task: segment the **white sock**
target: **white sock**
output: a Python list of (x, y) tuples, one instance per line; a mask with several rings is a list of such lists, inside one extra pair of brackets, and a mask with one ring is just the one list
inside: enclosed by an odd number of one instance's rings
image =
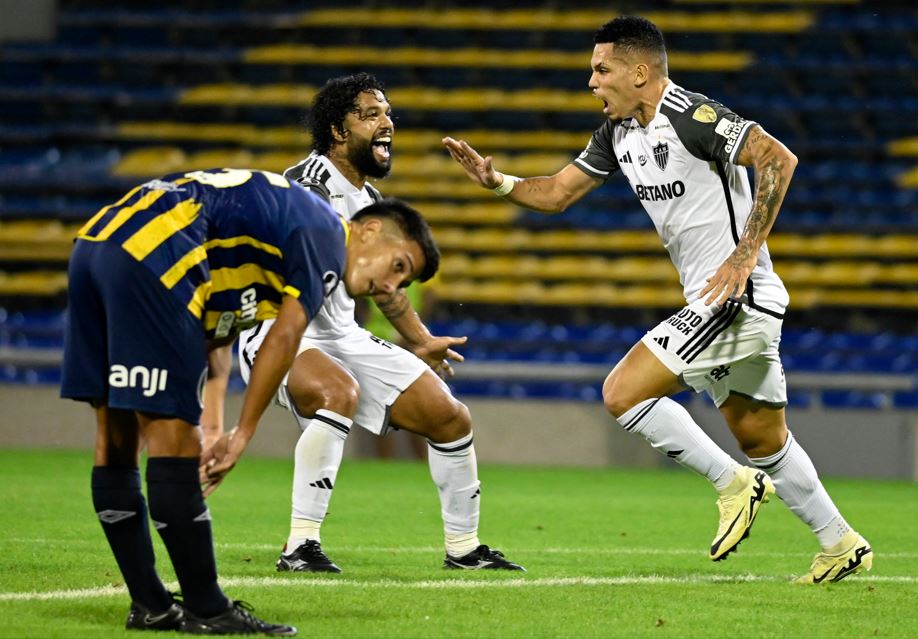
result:
[(682, 465), (707, 478), (719, 492), (723, 490), (732, 482), (738, 464), (709, 438), (681, 405), (667, 397), (644, 400), (616, 419), (625, 430), (641, 435), (656, 449)]
[(321, 543), (320, 532), (321, 522), (291, 517), (290, 533), (284, 549), (284, 554), (290, 555), (301, 545), (308, 540), (312, 540)]
[(477, 535), (480, 509), (480, 483), (477, 476), (477, 462), (473, 444), (473, 436), (471, 432), (466, 436), (453, 442), (445, 443), (428, 442), (428, 458), (431, 475), (440, 495), (441, 511), (444, 524), (446, 552), (451, 556), (458, 557), (466, 555), (480, 545)]
[(763, 458), (749, 458), (752, 464), (768, 473), (774, 482), (776, 493), (796, 516), (809, 526), (816, 535), (823, 549), (829, 548), (837, 544), (850, 529), (819, 480), (816, 469), (805, 451), (788, 430), (788, 436), (784, 445), (776, 454)]
[(346, 438), (353, 421), (329, 410), (319, 409), (311, 420), (294, 414), (303, 431), (295, 447), (291, 526), (287, 547), (290, 552), (307, 539), (319, 540), (319, 528), (326, 515), (334, 484), (341, 461)]

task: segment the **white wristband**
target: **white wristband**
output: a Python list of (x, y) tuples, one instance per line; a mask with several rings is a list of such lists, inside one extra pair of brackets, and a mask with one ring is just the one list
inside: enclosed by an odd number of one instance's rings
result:
[(521, 178), (506, 174), (502, 174), (503, 178), (502, 183), (497, 187), (490, 190), (498, 196), (502, 197), (507, 195), (512, 191), (516, 182)]

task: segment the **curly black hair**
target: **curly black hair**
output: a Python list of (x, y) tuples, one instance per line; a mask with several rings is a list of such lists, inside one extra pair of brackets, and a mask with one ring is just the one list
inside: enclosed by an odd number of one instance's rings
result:
[(385, 86), (371, 74), (361, 72), (356, 74), (334, 78), (328, 81), (314, 97), (310, 111), (306, 117), (306, 124), (312, 136), (314, 151), (323, 155), (327, 154), (334, 142), (332, 128), (342, 129), (345, 116), (354, 109), (359, 94), (369, 91), (380, 91), (385, 97)]
[[(357, 221), (366, 218), (380, 218), (393, 220), (403, 232), (406, 237), (416, 242), (420, 247), (424, 255), (425, 261), (424, 267), (417, 280), (421, 282), (425, 282), (435, 275), (439, 267), (440, 259), (440, 253), (427, 222), (418, 211), (402, 200), (395, 198), (385, 198), (360, 210), (350, 220)], [(402, 286), (408, 286), (408, 281)]]
[(654, 23), (642, 17), (636, 16), (620, 16), (601, 26), (594, 34), (594, 44), (611, 43), (616, 44), (616, 49), (620, 49), (626, 53), (638, 53), (649, 54), (656, 57), (663, 73), (667, 74), (667, 59), (665, 42), (661, 31)]

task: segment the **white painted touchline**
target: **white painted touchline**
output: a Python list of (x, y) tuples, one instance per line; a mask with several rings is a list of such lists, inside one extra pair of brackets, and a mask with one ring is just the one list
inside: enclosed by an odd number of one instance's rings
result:
[[(363, 581), (359, 580), (309, 576), (284, 578), (276, 577), (227, 577), (220, 580), (221, 586), (228, 587), (240, 586), (245, 587), (363, 588), (447, 590), (452, 589), (480, 589), (588, 586), (721, 584), (760, 582), (790, 582), (790, 578), (746, 574), (732, 576), (692, 575), (681, 577), (661, 576), (657, 575), (608, 577), (576, 577), (495, 579), (491, 580), (458, 578), (450, 579), (410, 581), (388, 579)], [(40, 592), (0, 592), (0, 601), (29, 601), (68, 600), (117, 596), (127, 596), (126, 588), (119, 586), (102, 586), (104, 587)], [(882, 583), (918, 583), (918, 577), (908, 576), (880, 576), (858, 575), (854, 580), (844, 582), (853, 585), (857, 582)], [(177, 589), (177, 583), (165, 584), (170, 589)]]
[[(507, 550), (515, 555), (563, 554), (630, 555), (691, 556), (696, 555), (708, 557), (708, 549), (703, 547), (695, 548), (645, 548), (605, 546), (596, 548), (578, 547), (516, 547), (511, 544), (506, 546)], [(413, 546), (399, 547), (357, 546), (324, 544), (322, 549), (331, 552), (395, 554), (400, 553), (420, 554), (445, 552), (442, 546)], [(743, 557), (760, 557), (783, 558), (812, 557), (816, 549), (789, 552), (749, 550), (744, 546), (737, 550)], [(78, 541), (95, 544), (105, 542), (100, 534), (99, 540), (69, 540), (34, 538), (9, 538), (0, 540), (0, 548), (5, 543), (18, 543), (30, 545), (52, 545), (56, 543), (72, 545)], [(216, 547), (222, 549), (260, 551), (266, 550), (280, 552), (283, 546), (283, 541), (274, 544), (262, 543), (215, 543)], [(883, 559), (918, 559), (918, 552), (881, 552)]]

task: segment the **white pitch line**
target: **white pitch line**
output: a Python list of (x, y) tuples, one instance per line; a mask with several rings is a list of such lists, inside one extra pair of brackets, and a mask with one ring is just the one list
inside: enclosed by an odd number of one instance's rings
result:
[[(656, 585), (719, 584), (762, 582), (789, 582), (789, 578), (746, 574), (729, 576), (707, 575), (691, 575), (684, 577), (652, 575), (643, 576), (593, 577), (521, 578), (488, 580), (478, 579), (451, 579), (408, 581), (388, 579), (362, 581), (353, 579), (320, 577), (292, 578), (266, 577), (227, 577), (220, 580), (222, 586), (271, 588), (278, 587), (389, 589), (420, 589), (424, 590), (521, 588), (544, 587)], [(33, 601), (64, 600), (127, 596), (125, 587), (103, 586), (104, 587), (40, 592), (0, 592), (0, 601)], [(918, 583), (918, 577), (906, 576), (879, 576), (858, 575), (855, 581), (874, 583)], [(177, 589), (177, 583), (170, 583), (165, 586), (170, 589)]]
[[(576, 547), (520, 547), (512, 546), (513, 555), (557, 554), (561, 555), (576, 554), (610, 555), (669, 556), (708, 556), (707, 549), (703, 548), (640, 548), (628, 547), (618, 548), (609, 546), (596, 548)], [(443, 553), (443, 546), (415, 546), (397, 547), (332, 545), (323, 547), (330, 552), (392, 554), (403, 553), (416, 554)], [(805, 550), (790, 552), (748, 550), (745, 545), (738, 550), (745, 557), (789, 558), (812, 557), (816, 550)], [(284, 543), (218, 543), (214, 546), (223, 549), (261, 551), (280, 551)], [(10, 538), (0, 540), (0, 548), (5, 543), (17, 543), (46, 546), (64, 542), (60, 540), (36, 538)], [(885, 552), (880, 549), (879, 554), (885, 559), (918, 559), (918, 552)], [(73, 541), (67, 541), (67, 545), (72, 545)], [(79, 540), (89, 544), (86, 540)]]
[(63, 600), (104, 597), (128, 594), (125, 586), (104, 586), (102, 587), (64, 590), (41, 592), (10, 592), (0, 593), (0, 601), (30, 601)]
[[(608, 547), (596, 548), (574, 547), (561, 547), (533, 548), (512, 546), (513, 555), (524, 554), (535, 555), (546, 554), (642, 555), (679, 556), (679, 555), (708, 557), (707, 548), (622, 548)], [(339, 546), (333, 545), (323, 545), (323, 549), (332, 552), (374, 553), (386, 554), (405, 553), (415, 554), (438, 553), (444, 552), (443, 546), (401, 547)], [(747, 557), (760, 557), (783, 558), (812, 557), (817, 550), (789, 552), (763, 551), (748, 551), (744, 546), (736, 551)], [(224, 543), (215, 543), (217, 548), (240, 550), (267, 550), (280, 551), (282, 544)], [(918, 552), (881, 552), (882, 558), (901, 559), (918, 559)]]

